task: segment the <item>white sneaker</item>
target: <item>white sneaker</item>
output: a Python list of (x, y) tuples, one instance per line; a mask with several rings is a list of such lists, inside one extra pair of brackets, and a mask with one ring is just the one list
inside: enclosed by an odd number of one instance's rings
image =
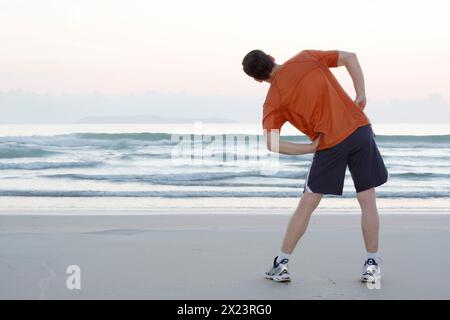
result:
[(268, 279), (278, 282), (287, 282), (291, 281), (290, 275), (288, 269), (288, 259), (284, 259), (278, 263), (277, 262), (277, 258), (279, 257), (275, 257), (273, 264), (273, 265), (270, 270), (265, 273), (265, 278)]
[(381, 270), (379, 265), (378, 264), (379, 260), (378, 262), (374, 259), (371, 258), (366, 260), (363, 266), (362, 271), (362, 276), (361, 281), (366, 283), (367, 282), (374, 284), (378, 281), (382, 280), (381, 279)]

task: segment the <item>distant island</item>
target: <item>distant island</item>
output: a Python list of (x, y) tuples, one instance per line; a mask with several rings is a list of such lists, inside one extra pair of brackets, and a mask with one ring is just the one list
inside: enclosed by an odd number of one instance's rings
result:
[(76, 121), (76, 123), (88, 124), (99, 123), (126, 123), (130, 124), (145, 123), (190, 123), (196, 121), (201, 121), (207, 123), (238, 123), (237, 121), (228, 119), (220, 118), (210, 118), (196, 119), (181, 117), (163, 117), (151, 115), (138, 115), (136, 116), (90, 116), (82, 118)]

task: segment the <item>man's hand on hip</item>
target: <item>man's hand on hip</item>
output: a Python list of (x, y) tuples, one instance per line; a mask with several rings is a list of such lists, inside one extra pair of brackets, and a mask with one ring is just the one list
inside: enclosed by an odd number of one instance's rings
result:
[(319, 145), (321, 136), (321, 134), (319, 134), (316, 138), (310, 145), (312, 150), (311, 152), (314, 153), (317, 149)]
[(366, 105), (366, 101), (367, 102), (365, 94), (359, 94), (361, 95), (357, 95), (356, 99), (354, 100), (355, 104), (361, 108), (363, 111)]

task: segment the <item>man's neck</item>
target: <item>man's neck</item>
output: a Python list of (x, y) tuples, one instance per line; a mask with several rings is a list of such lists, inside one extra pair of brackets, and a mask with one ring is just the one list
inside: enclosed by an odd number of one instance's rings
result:
[(271, 83), (275, 75), (278, 71), (281, 66), (282, 65), (275, 64), (275, 66), (274, 66), (269, 79), (263, 80), (269, 83)]

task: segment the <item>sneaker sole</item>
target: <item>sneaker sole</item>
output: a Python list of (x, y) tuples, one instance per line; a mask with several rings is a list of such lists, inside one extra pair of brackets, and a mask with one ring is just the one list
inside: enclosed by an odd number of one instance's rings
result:
[(266, 279), (271, 280), (277, 282), (290, 282), (291, 280), (291, 278), (289, 277), (281, 277), (265, 275), (265, 277)]
[(373, 279), (368, 279), (362, 278), (361, 281), (363, 283), (369, 283), (376, 284), (376, 283), (381, 281), (381, 276), (378, 276)]

